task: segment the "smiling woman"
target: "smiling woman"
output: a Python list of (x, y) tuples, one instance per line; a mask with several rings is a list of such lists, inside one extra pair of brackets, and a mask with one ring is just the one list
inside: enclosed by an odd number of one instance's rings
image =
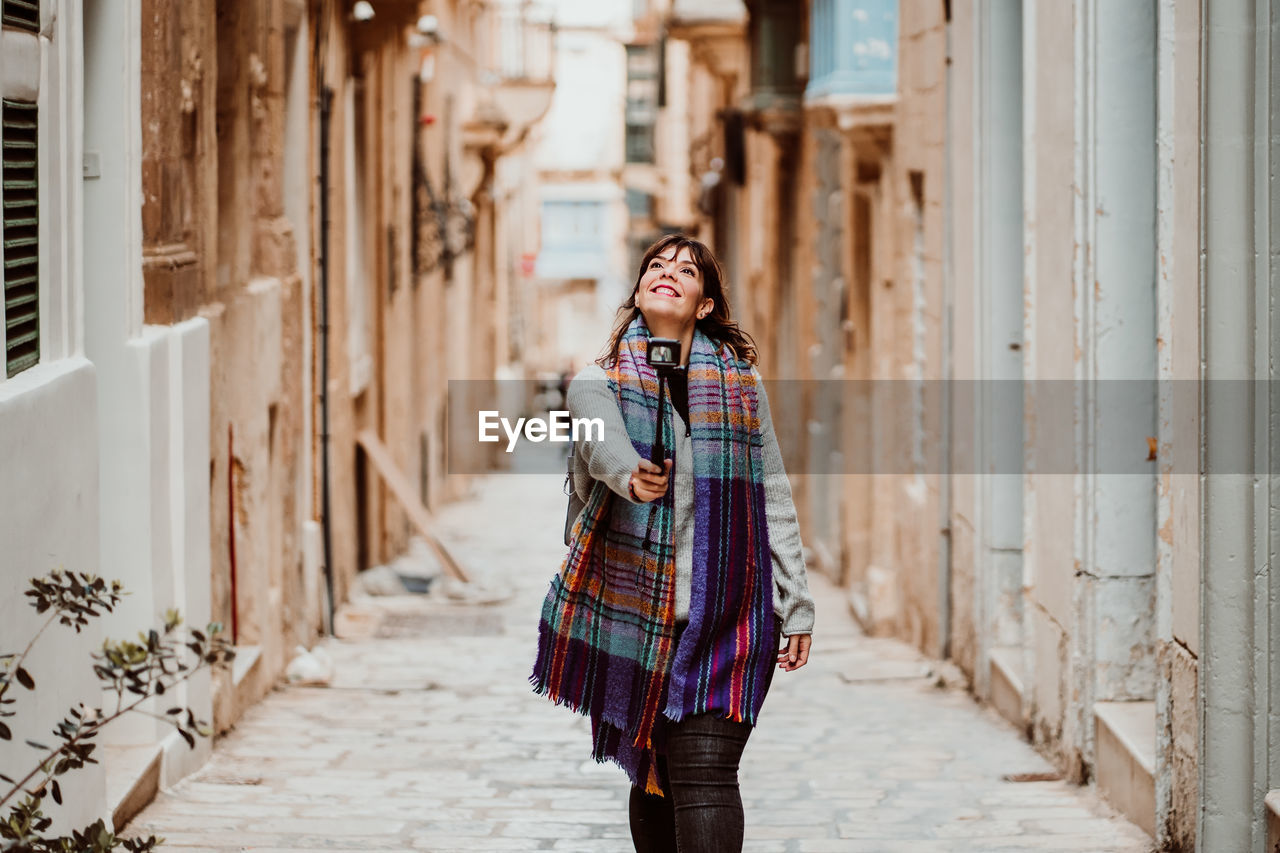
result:
[[(750, 337), (733, 322), (717, 259), (704, 244), (675, 234), (648, 248), (603, 357), (579, 373), (568, 390), (571, 415), (603, 420), (603, 439), (579, 445), (572, 479), (582, 508), (573, 527), (569, 553), (544, 602), (533, 682), (537, 691), (592, 717), (595, 759), (619, 763), (632, 782), (629, 816), (636, 851), (741, 851), (744, 817), (737, 782), (738, 763), (777, 666), (788, 673), (806, 665), (815, 610), (807, 585), (795, 510)], [(647, 354), (652, 337), (680, 341), (681, 363), (670, 371), (670, 399), (659, 404), (660, 383)], [(674, 423), (660, 432), (676, 438), (661, 466), (650, 461), (661, 413), (669, 413)]]
[(622, 340), (630, 324), (642, 315), (654, 337), (669, 337), (681, 340), (686, 364), (695, 327), (721, 344), (727, 344), (738, 357), (754, 365), (756, 353), (753, 341), (731, 318), (730, 306), (725, 294), (722, 270), (712, 251), (701, 242), (679, 235), (671, 235), (657, 242), (644, 254), (636, 287), (619, 309), (620, 319), (605, 354), (597, 363), (603, 367), (616, 360)]

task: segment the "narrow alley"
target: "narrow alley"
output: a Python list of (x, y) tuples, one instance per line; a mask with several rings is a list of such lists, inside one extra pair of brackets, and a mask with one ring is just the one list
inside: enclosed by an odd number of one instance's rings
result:
[[(769, 591), (792, 643), (814, 642), (808, 667), (777, 673), (740, 767), (748, 851), (1280, 853), (1280, 392), (1280, 0), (1066, 0), (0, 0), (0, 808), (0, 853), (135, 850), (150, 832), (183, 851), (631, 850), (627, 775), (592, 761), (591, 725), (531, 691), (542, 599), (565, 558), (564, 460), (548, 447), (572, 410), (575, 474), (589, 473), (605, 429), (647, 461), (684, 454), (673, 484), (608, 441), (593, 471), (645, 507), (610, 505), (576, 526), (580, 567), (606, 566), (607, 586), (584, 571), (549, 630), (592, 663), (539, 668), (540, 685), (570, 703), (589, 696), (605, 750), (636, 759), (613, 730), (642, 738), (676, 676), (685, 715), (711, 708), (755, 719)], [(699, 634), (678, 661), (652, 642), (687, 605)], [(615, 372), (611, 390), (575, 407), (568, 389), (602, 365)], [(730, 791), (729, 762), (698, 761), (706, 787)], [(737, 808), (707, 833), (737, 848)]]
[[(484, 589), (511, 591), (507, 600), (491, 605), (454, 604), (443, 595), (358, 598), (340, 617), (347, 637), (324, 644), (337, 666), (328, 688), (287, 687), (274, 691), (219, 742), (208, 765), (155, 800), (127, 829), (131, 835), (164, 835), (167, 849), (194, 851), (362, 850), (469, 851), (565, 850), (592, 853), (632, 850), (627, 824), (627, 783), (619, 769), (589, 759), (589, 723), (531, 693), (528, 682), (539, 602), (562, 556), (560, 482), (549, 475), (504, 474), (481, 479), (470, 497), (446, 508), (439, 517), (448, 539)], [(742, 763), (748, 851), (961, 853), (965, 851), (1148, 851), (1151, 840), (1085, 789), (1060, 781), (1006, 781), (1005, 776), (1053, 776), (1053, 769), (1005, 722), (959, 687), (937, 687), (940, 678), (908, 645), (859, 635), (836, 588), (815, 572), (810, 578), (819, 608), (813, 657), (807, 669), (778, 676)]]

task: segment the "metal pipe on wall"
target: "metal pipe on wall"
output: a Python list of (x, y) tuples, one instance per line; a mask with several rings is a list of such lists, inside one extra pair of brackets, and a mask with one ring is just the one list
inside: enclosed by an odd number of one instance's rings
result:
[(330, 178), (330, 141), (333, 88), (325, 84), (321, 89), (320, 110), (320, 153), (319, 176), (320, 213), (319, 268), (319, 303), (320, 375), (319, 388), (321, 407), (321, 492), (323, 527), (323, 559), (327, 598), (327, 629), (332, 635), (335, 611), (331, 509), (331, 497), (329, 395), (329, 247), (330, 221), (329, 188)]
[[(939, 623), (936, 656), (944, 660), (950, 657), (953, 605), (951, 589), (952, 583), (952, 447), (953, 327), (955, 292), (954, 267), (951, 249), (953, 194), (950, 168), (943, 168), (943, 285), (944, 303), (941, 334), (941, 348), (943, 388), (940, 447), (942, 458), (940, 469), (939, 540), (937, 575), (939, 602)], [(950, 164), (952, 132), (952, 36), (950, 3), (944, 4), (946, 99), (945, 106), (944, 163)]]

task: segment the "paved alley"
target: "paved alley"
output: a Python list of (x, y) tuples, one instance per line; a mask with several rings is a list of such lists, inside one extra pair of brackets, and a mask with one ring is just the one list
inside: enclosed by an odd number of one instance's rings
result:
[[(156, 833), (168, 839), (164, 849), (187, 851), (507, 851), (562, 850), (596, 853), (631, 850), (626, 815), (627, 784), (620, 770), (590, 761), (588, 722), (532, 694), (528, 685), (539, 603), (564, 551), (558, 539), (564, 509), (558, 476), (504, 475), (478, 480), (472, 498), (439, 512), (447, 539), (484, 588), (511, 593), (498, 604), (459, 603), (438, 589), (430, 595), (364, 599), (353, 604), (342, 619), (347, 638), (326, 643), (337, 669), (332, 686), (281, 688), (245, 715), (205, 768), (158, 797), (129, 827), (125, 835)], [(1117, 851), (1140, 853), (1152, 847), (1148, 837), (1108, 809), (1092, 792), (1057, 781), (1004, 782), (1006, 774), (1048, 774), (1052, 769), (1013, 730), (958, 689), (937, 687), (926, 662), (902, 644), (859, 636), (838, 594), (819, 577), (810, 576), (819, 610), (812, 663), (796, 674), (777, 673), (761, 721), (743, 757), (742, 777), (749, 851), (912, 851)]]

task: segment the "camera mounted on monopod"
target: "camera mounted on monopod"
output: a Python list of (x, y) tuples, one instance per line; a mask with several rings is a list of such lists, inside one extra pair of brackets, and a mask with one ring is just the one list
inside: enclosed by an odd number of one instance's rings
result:
[(662, 467), (665, 457), (663, 436), (666, 419), (664, 409), (666, 394), (666, 380), (671, 370), (679, 366), (681, 353), (681, 341), (674, 339), (650, 337), (647, 348), (647, 360), (649, 365), (654, 368), (659, 378), (658, 399), (659, 404), (655, 438), (650, 461)]

